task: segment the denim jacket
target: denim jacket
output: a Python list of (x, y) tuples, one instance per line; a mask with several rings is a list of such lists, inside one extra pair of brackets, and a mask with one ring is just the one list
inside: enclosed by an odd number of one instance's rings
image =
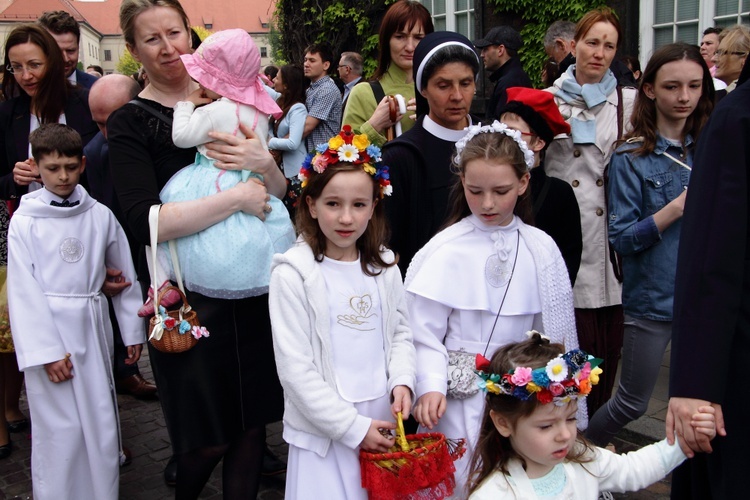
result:
[(623, 144), (612, 157), (609, 167), (608, 206), (609, 217), (608, 224), (610, 242), (623, 259), (623, 272), (624, 276), (622, 300), (625, 313), (631, 316), (660, 321), (671, 321), (677, 256), (681, 225), (681, 220), (676, 221), (660, 234), (653, 219), (653, 215), (678, 196), (687, 188), (691, 172), (663, 154), (665, 152), (692, 167), (693, 156), (692, 139), (689, 135), (684, 142), (688, 157), (681, 157), (684, 150), (658, 135), (654, 152), (645, 156), (636, 156), (629, 152), (637, 148), (639, 144)]

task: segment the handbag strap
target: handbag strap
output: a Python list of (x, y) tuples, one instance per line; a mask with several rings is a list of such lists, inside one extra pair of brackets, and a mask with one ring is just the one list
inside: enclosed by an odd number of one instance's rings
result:
[(505, 291), (503, 295), (499, 309), (493, 324), (493, 326), (483, 354), (486, 358), (487, 351), (500, 315), (501, 310), (507, 296), (512, 280), (515, 271), (520, 245), (520, 231), (516, 229), (517, 235), (517, 244), (516, 251), (510, 277)]
[(372, 81), (368, 82), (373, 92), (376, 107), (380, 103), (385, 96), (385, 93), (381, 83), (378, 81)]
[(171, 127), (173, 123), (172, 119), (166, 115), (141, 101), (134, 99), (128, 102), (148, 112), (161, 120)]
[[(154, 270), (151, 277), (151, 285), (153, 289), (154, 297), (154, 301), (158, 300), (158, 284), (155, 270), (157, 265), (158, 226), (159, 211), (162, 205), (152, 205), (149, 211), (149, 222), (152, 264)], [(174, 240), (169, 240), (168, 245), (170, 252), (170, 256), (178, 287), (184, 295), (185, 293), (179, 262), (177, 257), (176, 246)]]
[(688, 165), (682, 161), (676, 158), (665, 151), (662, 154), (667, 157), (679, 165), (685, 168), (689, 171), (692, 171), (692, 168)]

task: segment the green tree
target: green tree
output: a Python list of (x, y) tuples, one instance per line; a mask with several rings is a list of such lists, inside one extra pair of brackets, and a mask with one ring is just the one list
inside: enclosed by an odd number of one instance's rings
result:
[(549, 25), (558, 20), (569, 20), (575, 23), (589, 10), (606, 5), (602, 0), (487, 0), (487, 4), (492, 7), (495, 13), (500, 14), (506, 13), (520, 15), (525, 23), (520, 33), (524, 43), (520, 51), (520, 58), (528, 75), (537, 87), (541, 84), (540, 74), (547, 57), (543, 44), (544, 36)]
[(365, 74), (371, 74), (376, 66), (378, 38), (377, 33), (385, 9), (396, 0), (277, 0), (272, 41), (275, 59), (301, 65), (304, 57), (304, 48), (313, 43), (329, 43), (335, 56), (345, 51), (358, 51), (365, 60)]
[(141, 65), (138, 61), (136, 61), (128, 50), (126, 50), (121, 57), (118, 62), (116, 66), (116, 72), (122, 74), (127, 75), (131, 75), (135, 73), (140, 69)]

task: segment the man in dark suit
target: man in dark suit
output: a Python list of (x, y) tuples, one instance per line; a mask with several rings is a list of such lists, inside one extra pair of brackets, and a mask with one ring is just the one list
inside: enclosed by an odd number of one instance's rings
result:
[[(108, 161), (108, 147), (106, 139), (106, 122), (110, 114), (136, 96), (141, 90), (137, 82), (133, 79), (124, 75), (114, 74), (98, 79), (89, 94), (89, 106), (94, 120), (101, 131), (85, 146), (84, 155), (87, 159), (86, 175), (88, 180), (90, 194), (98, 201), (110, 208), (128, 234), (122, 211), (116, 198)], [(155, 399), (157, 395), (157, 387), (142, 377), (137, 365), (125, 365), (126, 356), (120, 354), (125, 347), (119, 342), (118, 327), (115, 317), (111, 314), (115, 340), (114, 372), (117, 392), (129, 394), (140, 399)], [(138, 247), (129, 236), (132, 254), (137, 255)]]
[(486, 109), (486, 118), (488, 122), (499, 120), (507, 102), (507, 89), (511, 87), (521, 87), (532, 88), (531, 80), (525, 72), (518, 56), (518, 51), (522, 45), (521, 35), (514, 29), (508, 26), (498, 26), (491, 29), (483, 39), (474, 41), (475, 48), (480, 49), (480, 54), (486, 70), (490, 72), (489, 80), (496, 83)]
[(71, 83), (90, 89), (97, 78), (77, 68), (79, 56), (80, 30), (78, 23), (68, 12), (60, 10), (61, 11), (49, 11), (45, 12), (39, 17), (38, 21), (55, 39), (62, 52), (65, 65), (66, 76)]
[[(703, 450), (711, 454), (698, 453), (673, 472), (672, 499), (723, 499), (744, 498), (747, 493), (744, 476), (750, 468), (750, 456), (747, 452), (750, 434), (747, 418), (750, 413), (750, 399), (744, 389), (745, 364), (750, 356), (750, 143), (747, 139), (750, 134), (750, 65), (746, 62), (737, 87), (719, 103), (698, 140), (683, 218), (676, 273), (670, 373), (670, 398), (667, 416), (667, 438), (672, 440), (675, 433), (683, 450), (690, 457)], [(718, 436), (712, 441), (692, 428), (690, 414), (698, 407), (709, 404), (715, 407)]]

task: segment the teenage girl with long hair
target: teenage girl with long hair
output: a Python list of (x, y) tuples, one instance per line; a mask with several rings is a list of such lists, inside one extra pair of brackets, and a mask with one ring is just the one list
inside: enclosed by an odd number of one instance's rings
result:
[(612, 398), (593, 415), (586, 436), (599, 446), (606, 446), (622, 427), (644, 414), (657, 379), (665, 349), (671, 338), (672, 315), (676, 264), (683, 210), (689, 183), (695, 143), (713, 107), (714, 93), (709, 70), (697, 47), (676, 42), (660, 48), (654, 53), (645, 70), (631, 119), (632, 130), (610, 160), (608, 195), (608, 229), (610, 242), (623, 259), (623, 304), (625, 323), (621, 373), (618, 390)]

